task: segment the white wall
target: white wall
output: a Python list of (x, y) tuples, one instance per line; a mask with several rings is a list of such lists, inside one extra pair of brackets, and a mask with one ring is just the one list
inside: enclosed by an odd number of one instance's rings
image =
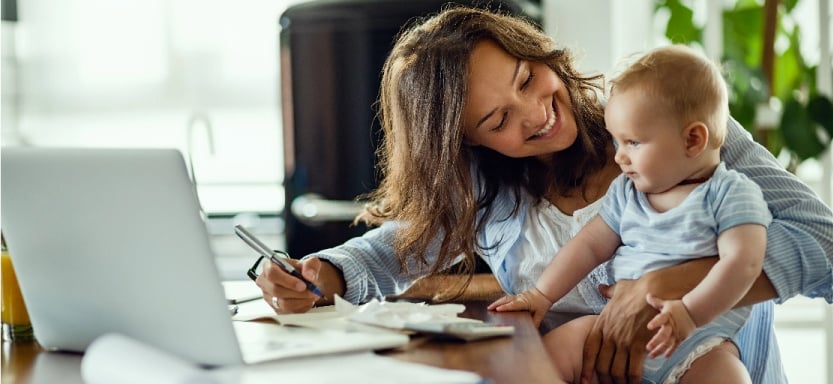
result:
[(652, 16), (653, 2), (649, 0), (631, 0), (627, 1), (609, 0), (587, 0), (581, 1), (559, 0), (543, 0), (542, 9), (544, 29), (549, 35), (554, 37), (557, 43), (570, 49), (580, 61), (578, 68), (584, 72), (600, 72), (608, 74), (614, 69), (617, 62), (623, 57), (653, 48), (656, 44)]

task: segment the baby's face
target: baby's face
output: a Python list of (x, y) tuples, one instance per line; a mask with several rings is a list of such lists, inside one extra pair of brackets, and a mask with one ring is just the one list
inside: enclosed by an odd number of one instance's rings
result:
[(631, 179), (638, 190), (645, 193), (660, 193), (671, 189), (687, 177), (688, 163), (691, 159), (686, 154), (686, 141), (679, 120), (657, 107), (646, 94), (639, 89), (634, 88), (615, 93), (611, 96), (605, 109), (605, 117), (606, 127), (617, 143), (615, 159), (625, 175)]

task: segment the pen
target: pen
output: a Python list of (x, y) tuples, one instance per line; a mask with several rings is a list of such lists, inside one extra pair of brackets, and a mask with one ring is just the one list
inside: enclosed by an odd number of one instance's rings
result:
[(308, 290), (319, 296), (323, 296), (323, 295), (319, 288), (302, 276), (300, 272), (289, 263), (285, 261), (282, 255), (270, 249), (257, 238), (249, 232), (241, 225), (236, 225), (234, 228), (237, 235), (246, 243), (260, 254), (273, 262), (286, 272), (295, 277), (301, 280), (305, 283)]

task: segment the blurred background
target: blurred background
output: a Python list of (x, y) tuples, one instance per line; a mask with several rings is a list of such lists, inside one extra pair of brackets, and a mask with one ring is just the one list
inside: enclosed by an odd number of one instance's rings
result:
[[(254, 256), (232, 233), (234, 223), (249, 226), (275, 247), (287, 249), (296, 257), (339, 242), (365, 229), (348, 225), (357, 208), (351, 200), (374, 187), (373, 150), (378, 137), (371, 106), (378, 89), (378, 69), (400, 24), (412, 17), (437, 10), (445, 1), (375, 0), (61, 0), (2, 0), (2, 126), (1, 146), (172, 147), (182, 150), (195, 180), (221, 270), (226, 279), (242, 279)], [(585, 72), (614, 73), (620, 58), (673, 41), (692, 44), (723, 64), (732, 92), (732, 113), (791, 170), (809, 184), (830, 204), (833, 168), (829, 148), (833, 132), (833, 109), (831, 105), (830, 0), (757, 1), (753, 0), (584, 0), (493, 1), (489, 3), (534, 19), (561, 44), (574, 50)], [(792, 383), (833, 383), (833, 311), (823, 301), (798, 298), (778, 307), (777, 324), (784, 360)]]

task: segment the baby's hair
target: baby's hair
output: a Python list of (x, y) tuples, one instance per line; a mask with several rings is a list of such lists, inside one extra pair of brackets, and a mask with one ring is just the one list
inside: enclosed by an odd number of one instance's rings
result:
[(610, 81), (610, 95), (634, 89), (639, 89), (646, 93), (658, 106), (657, 110), (674, 115), (683, 123), (682, 128), (695, 121), (702, 121), (709, 130), (709, 142), (712, 149), (722, 146), (725, 136), (728, 117), (728, 91), (719, 66), (702, 54), (692, 48), (681, 45), (670, 45), (654, 49), (632, 62), (620, 73)]

